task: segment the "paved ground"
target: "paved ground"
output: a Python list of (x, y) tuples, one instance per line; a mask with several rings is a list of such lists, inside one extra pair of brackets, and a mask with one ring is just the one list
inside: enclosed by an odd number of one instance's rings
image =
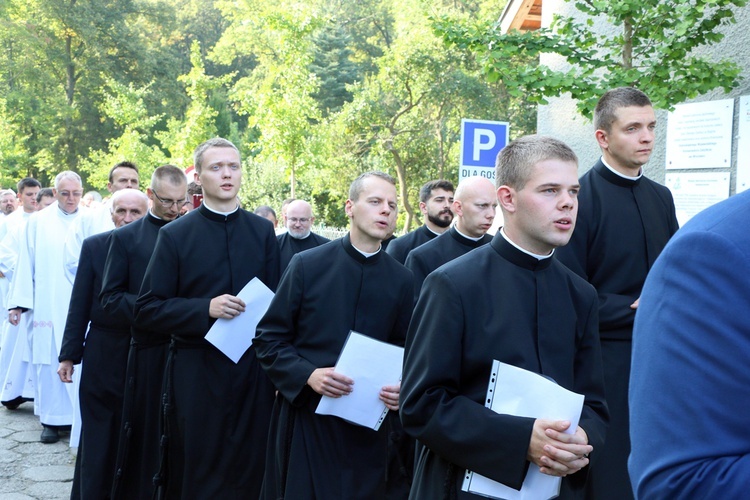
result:
[(0, 406), (0, 500), (27, 500), (31, 499), (48, 500), (70, 498), (70, 493), (74, 468), (75, 456), (69, 446), (68, 433), (62, 433), (60, 442), (53, 444), (43, 444), (39, 442), (41, 427), (38, 419), (33, 413), (33, 403), (24, 403), (16, 410), (10, 411)]

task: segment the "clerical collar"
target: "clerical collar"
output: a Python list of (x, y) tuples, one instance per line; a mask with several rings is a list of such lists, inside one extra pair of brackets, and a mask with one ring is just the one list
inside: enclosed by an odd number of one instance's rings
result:
[(382, 247), (382, 242), (381, 244), (375, 252), (370, 252), (372, 253), (365, 252), (358, 248), (352, 243), (350, 242), (351, 246), (358, 252), (366, 258), (370, 258), (376, 255), (381, 251)]
[(476, 242), (484, 238), (484, 235), (483, 235), (479, 237), (471, 237), (466, 235), (459, 230), (458, 229), (456, 225), (452, 228), (462, 237), (468, 240), (471, 240)]
[(153, 212), (152, 209), (149, 208), (148, 213), (149, 215), (158, 220), (165, 220), (160, 217), (156, 216)]
[(147, 216), (145, 218), (148, 222), (158, 227), (161, 227), (169, 223), (171, 221), (161, 218), (157, 216), (149, 209)]
[(357, 262), (364, 265), (373, 265), (379, 262), (381, 258), (386, 258), (387, 254), (380, 251), (382, 248), (382, 242), (379, 250), (372, 254), (363, 252), (355, 247), (351, 242), (350, 233), (347, 233), (344, 237), (335, 241), (340, 241), (346, 253)]
[(551, 258), (554, 253), (554, 248), (551, 253), (547, 255), (541, 255), (530, 252), (519, 246), (509, 238), (505, 232), (503, 227), (500, 228), (500, 233), (505, 240), (514, 247), (525, 254), (535, 258), (540, 261), (546, 259)]
[(433, 230), (426, 224), (424, 226), (425, 229), (436, 236), (439, 236), (445, 233), (439, 233)]
[(298, 241), (302, 241), (310, 237), (312, 233), (313, 232), (308, 232), (306, 236), (300, 238), (295, 236), (290, 232), (287, 230), (286, 232), (289, 236), (291, 238)]
[(639, 179), (643, 176), (643, 169), (641, 168), (637, 176), (627, 176), (621, 173), (612, 167), (607, 163), (603, 157), (601, 159), (602, 164), (609, 170), (616, 175), (622, 178), (633, 181), (637, 181)]
[(215, 214), (221, 215), (223, 216), (227, 216), (236, 212), (239, 210), (239, 204), (232, 210), (227, 212), (223, 212), (215, 210), (208, 206), (205, 199), (204, 199), (202, 204), (206, 209)]

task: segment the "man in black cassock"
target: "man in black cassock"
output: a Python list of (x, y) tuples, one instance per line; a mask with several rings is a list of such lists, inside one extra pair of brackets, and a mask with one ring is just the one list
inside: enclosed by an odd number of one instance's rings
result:
[(454, 214), (451, 210), (453, 202), (454, 187), (452, 183), (446, 180), (439, 179), (430, 181), (423, 185), (420, 190), (420, 201), (419, 206), (424, 218), (424, 225), (413, 231), (400, 237), (392, 239), (387, 246), (387, 253), (403, 265), (410, 251), (442, 234), (448, 230), (453, 219)]
[(653, 148), (656, 119), (651, 103), (647, 96), (637, 89), (625, 87), (606, 92), (597, 105), (594, 118), (595, 134), (603, 156), (580, 180), (581, 191), (578, 223), (569, 244), (556, 253), (559, 260), (595, 287), (599, 296), (599, 329), (601, 341), (607, 401), (611, 417), (606, 443), (592, 458), (587, 498), (632, 499), (633, 495), (627, 469), (627, 461), (630, 451), (628, 405), (628, 388), (630, 372), (633, 325), (640, 295), (646, 276), (659, 254), (678, 227), (672, 195), (667, 188), (645, 177), (642, 168), (648, 161)]
[(177, 218), (186, 199), (187, 184), (184, 172), (174, 165), (164, 165), (155, 169), (147, 194), (152, 203), (147, 216), (111, 234), (100, 297), (103, 309), (112, 319), (128, 329), (129, 346), (125, 346), (123, 355), (127, 356), (127, 367), (120, 384), (124, 388), (121, 405), (123, 412), (118, 442), (111, 498), (150, 498), (154, 490), (154, 477), (159, 472), (160, 442), (161, 389), (169, 338), (152, 335), (134, 326), (134, 307), (147, 266), (153, 252), (160, 228)]
[(456, 217), (456, 222), (453, 227), (439, 237), (433, 239), (414, 249), (408, 254), (405, 264), (414, 274), (415, 292), (415, 303), (418, 298), (424, 279), (433, 271), (442, 265), (491, 241), (492, 237), (486, 234), (494, 221), (497, 205), (497, 198), (494, 186), (491, 181), (483, 177), (476, 176), (465, 179), (460, 183), (455, 193), (452, 209)]
[[(200, 207), (161, 229), (135, 305), (135, 326), (148, 329), (155, 335), (172, 335), (170, 353), (165, 372), (165, 400), (167, 449), (164, 494), (165, 498), (258, 498), (262, 479), (266, 445), (274, 390), (250, 349), (235, 363), (204, 338), (217, 318), (232, 320), (245, 310), (245, 302), (236, 295), (255, 277), (272, 290), (277, 288), (279, 272), (279, 250), (273, 229), (267, 221), (240, 208), (236, 197), (241, 186), (242, 169), (239, 151), (230, 141), (215, 137), (198, 146), (193, 157), (197, 180), (203, 187), (203, 203)], [(252, 336), (253, 332), (238, 331), (237, 335)]]
[(289, 203), (283, 216), (284, 221), (287, 232), (277, 236), (280, 249), (280, 269), (282, 274), (287, 267), (293, 255), (302, 251), (310, 249), (328, 242), (329, 239), (312, 232), (311, 228), (315, 219), (313, 215), (311, 205), (307, 202), (303, 200), (294, 200)]
[[(575, 225), (578, 187), (576, 155), (563, 143), (551, 138), (531, 136), (516, 140), (501, 151), (497, 161), (498, 200), (506, 223), (489, 244), (446, 264), (427, 276), (407, 336), (401, 399), (401, 416), (404, 428), (424, 445), (418, 458), (410, 499), (480, 498), (460, 490), (466, 468), (518, 490), (531, 463), (538, 465), (542, 473), (562, 477), (561, 498), (570, 498), (582, 495), (589, 455), (603, 443), (607, 419), (597, 327), (597, 300), (594, 288), (551, 257), (555, 248), (567, 243)], [(573, 435), (564, 433), (570, 422), (497, 414), (484, 406), (493, 359), (547, 376), (565, 388), (586, 396), (579, 424)]]
[[(71, 383), (75, 364), (85, 360), (85, 369), (81, 373), (79, 396), (81, 419), (81, 434), (76, 461), (71, 498), (90, 499), (108, 498), (111, 489), (122, 408), (123, 385), (130, 334), (127, 327), (103, 311), (99, 302), (109, 238), (112, 232), (108, 231), (84, 239), (81, 249), (78, 271), (74, 281), (60, 353), (58, 373), (62, 382)], [(130, 189), (114, 192), (110, 205), (113, 223), (117, 229), (144, 217), (148, 209), (148, 198), (144, 193)]]
[[(387, 174), (372, 172), (361, 175), (352, 185), (345, 208), (352, 224), (347, 236), (294, 256), (260, 325), (253, 346), (263, 367), (278, 390), (269, 438), (269, 449), (262, 498), (349, 500), (386, 498), (388, 431), (385, 425), (377, 431), (349, 423), (337, 417), (314, 414), (321, 396), (344, 397), (356, 388), (356, 382), (333, 368), (350, 331), (355, 331), (382, 341), (402, 345), (413, 306), (412, 274), (381, 249), (381, 242), (393, 229), (397, 212), (395, 180)], [(399, 385), (383, 387), (378, 396), (390, 410), (398, 410)]]

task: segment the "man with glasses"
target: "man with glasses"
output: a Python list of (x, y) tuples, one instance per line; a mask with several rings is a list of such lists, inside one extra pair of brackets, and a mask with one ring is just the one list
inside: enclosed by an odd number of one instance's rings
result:
[(112, 498), (149, 498), (153, 489), (152, 477), (158, 472), (159, 444), (159, 413), (161, 393), (161, 380), (167, 356), (167, 339), (152, 339), (145, 330), (134, 328), (133, 308), (160, 229), (178, 217), (182, 205), (186, 202), (187, 182), (183, 171), (174, 165), (162, 165), (154, 171), (147, 194), (151, 202), (151, 208), (145, 217), (111, 234), (100, 297), (103, 310), (113, 319), (129, 328), (131, 334), (130, 345), (122, 352), (112, 354), (122, 359), (127, 359), (127, 367), (122, 367), (120, 389), (120, 407), (124, 410), (117, 454), (113, 469), (114, 479)]
[(312, 213), (312, 208), (310, 204), (303, 200), (295, 200), (288, 205), (284, 219), (287, 232), (277, 236), (280, 249), (280, 267), (282, 274), (288, 265), (291, 259), (296, 253), (316, 247), (331, 240), (310, 231), (315, 219)]
[[(83, 240), (90, 236), (114, 229), (115, 227), (111, 217), (111, 198), (95, 208), (89, 211), (75, 222), (65, 241), (64, 257), (66, 276), (72, 285), (77, 269)], [(139, 189), (139, 177), (138, 168), (133, 162), (123, 161), (116, 164), (110, 169), (107, 186), (107, 190), (113, 194), (122, 189)]]
[(73, 223), (85, 209), (78, 207), (84, 190), (79, 175), (71, 171), (63, 171), (55, 177), (55, 190), (56, 202), (49, 207), (30, 216), (21, 241), (16, 272), (12, 283), (8, 301), (10, 324), (18, 325), (22, 314), (34, 313), (30, 329), (32, 349), (31, 355), (37, 376), (36, 406), (44, 429), (40, 439), (42, 443), (53, 443), (59, 441), (59, 431), (66, 429), (73, 423), (73, 387), (62, 383), (56, 373), (63, 334), (72, 288), (71, 284), (65, 277), (61, 256), (66, 236)]

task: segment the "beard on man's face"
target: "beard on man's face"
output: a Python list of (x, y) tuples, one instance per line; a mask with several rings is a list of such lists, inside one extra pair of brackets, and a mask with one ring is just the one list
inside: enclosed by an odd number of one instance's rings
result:
[(453, 215), (452, 211), (448, 208), (441, 211), (436, 214), (427, 213), (428, 220), (437, 226), (441, 228), (445, 228), (449, 227), (453, 219)]
[(291, 236), (296, 239), (305, 239), (311, 233), (310, 229), (302, 228), (304, 229), (298, 230), (287, 228), (287, 230), (290, 235)]

